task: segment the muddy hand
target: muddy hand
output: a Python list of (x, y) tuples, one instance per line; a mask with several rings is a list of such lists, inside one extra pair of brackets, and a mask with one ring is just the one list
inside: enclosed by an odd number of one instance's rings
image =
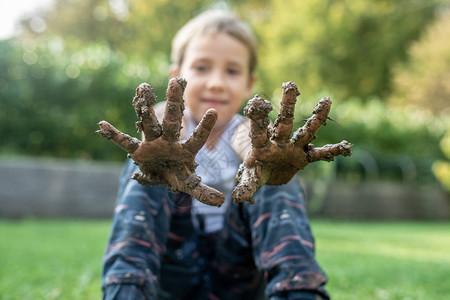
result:
[(195, 174), (196, 165), (195, 156), (205, 143), (217, 119), (217, 112), (213, 109), (208, 110), (190, 137), (184, 141), (179, 141), (184, 106), (183, 95), (186, 84), (184, 79), (177, 77), (169, 81), (166, 97), (167, 103), (162, 124), (158, 123), (153, 107), (156, 102), (156, 95), (149, 84), (143, 83), (136, 90), (136, 94), (133, 100), (133, 106), (140, 121), (136, 122), (137, 131), (144, 134), (144, 142), (121, 132), (105, 121), (99, 122), (100, 130), (96, 131), (103, 137), (112, 141), (126, 151), (138, 166), (142, 173), (135, 173), (132, 178), (136, 180), (141, 184), (154, 185), (160, 184), (169, 188), (175, 192), (186, 192), (205, 204), (216, 206), (221, 206), (224, 201), (224, 194), (202, 183), (200, 177)]
[(271, 104), (257, 95), (249, 101), (243, 112), (250, 120), (250, 136), (252, 144), (252, 150), (240, 166), (236, 178), (238, 183), (233, 192), (233, 198), (235, 202), (247, 202), (254, 203), (253, 194), (265, 184), (274, 185), (281, 185), (286, 183), (294, 176), (296, 172), (305, 168), (309, 163), (321, 160), (332, 161), (336, 155), (350, 156), (352, 144), (344, 140), (340, 143), (316, 148), (310, 142), (315, 139), (317, 132), (321, 125), (325, 125), (331, 105), (331, 101), (328, 97), (321, 99), (314, 109), (313, 114), (306, 122), (304, 126), (300, 128), (290, 137), (293, 127), (294, 111), (297, 96), (300, 94), (294, 82), (283, 83), (283, 91), (280, 111), (272, 129), (270, 126), (270, 120), (268, 115), (272, 108)]

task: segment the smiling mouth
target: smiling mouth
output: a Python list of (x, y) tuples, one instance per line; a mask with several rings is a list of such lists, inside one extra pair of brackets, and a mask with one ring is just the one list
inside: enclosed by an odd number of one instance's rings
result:
[(227, 103), (227, 101), (218, 100), (212, 99), (204, 99), (203, 98), (202, 103), (210, 108), (216, 108), (225, 106)]

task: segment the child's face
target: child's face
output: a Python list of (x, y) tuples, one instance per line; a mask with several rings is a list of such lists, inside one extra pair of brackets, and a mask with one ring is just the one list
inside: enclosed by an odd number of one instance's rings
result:
[(225, 33), (217, 33), (217, 34), (198, 36), (191, 40), (185, 51), (184, 60), (180, 69), (172, 71), (172, 76), (181, 76), (187, 80), (187, 86), (184, 94), (186, 104), (189, 108), (192, 116), (196, 122), (200, 121), (207, 109), (212, 108), (217, 109), (219, 117), (216, 123), (216, 128), (221, 128), (227, 124), (231, 119), (240, 109), (244, 100), (249, 98), (255, 79), (255, 75), (249, 73), (249, 52), (245, 45), (238, 40)]

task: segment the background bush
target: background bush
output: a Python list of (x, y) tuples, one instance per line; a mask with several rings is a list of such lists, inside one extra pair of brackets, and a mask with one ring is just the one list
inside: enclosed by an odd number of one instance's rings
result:
[(436, 161), (448, 162), (443, 148), (437, 146), (448, 128), (449, 103), (448, 78), (450, 68), (448, 34), (450, 26), (447, 1), (425, 1), (405, 0), (392, 2), (375, 0), (353, 1), (283, 1), (277, 0), (255, 1), (215, 1), (197, 0), (178, 2), (163, 0), (148, 2), (140, 0), (109, 1), (105, 0), (56, 0), (50, 9), (22, 19), (22, 31), (12, 39), (0, 41), (0, 99), (0, 155), (33, 155), (82, 159), (123, 160), (126, 153), (95, 135), (97, 122), (105, 118), (123, 131), (137, 136), (134, 124), (136, 117), (131, 104), (135, 88), (143, 81), (151, 83), (159, 98), (163, 99), (168, 77), (170, 42), (176, 31), (189, 19), (207, 8), (232, 9), (255, 28), (260, 44), (259, 83), (255, 92), (271, 100), (277, 108), (283, 81), (294, 80), (302, 92), (297, 111), (296, 125), (301, 125), (321, 96), (331, 96), (334, 104), (330, 115), (339, 121), (321, 129), (316, 144), (331, 143), (346, 139), (355, 144), (355, 157), (336, 164), (344, 169), (361, 168), (361, 160), (375, 160), (378, 172), (385, 172), (386, 176), (399, 179), (412, 167), (420, 178), (433, 181), (432, 164)]

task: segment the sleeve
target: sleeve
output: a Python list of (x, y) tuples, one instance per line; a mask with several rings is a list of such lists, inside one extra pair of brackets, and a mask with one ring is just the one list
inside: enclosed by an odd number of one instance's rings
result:
[(254, 257), (257, 268), (263, 272), (267, 282), (265, 293), (268, 298), (273, 300), (280, 299), (330, 299), (324, 287), (327, 281), (325, 274), (315, 259), (315, 241), (310, 226), (305, 207), (303, 190), (296, 175), (288, 184), (280, 186), (264, 185), (255, 195), (255, 204), (249, 206), (249, 222)]
[(103, 300), (140, 300), (153, 299), (156, 297), (146, 289), (142, 289), (142, 288), (134, 284), (112, 284), (104, 287), (104, 295)]
[(156, 298), (156, 292), (158, 288), (158, 275), (160, 270), (161, 258), (166, 242), (167, 233), (169, 229), (173, 194), (161, 186), (144, 186), (129, 178), (137, 170), (132, 161), (128, 160), (120, 177), (118, 195), (109, 239), (103, 262), (103, 275), (102, 284), (104, 299), (151, 299)]

